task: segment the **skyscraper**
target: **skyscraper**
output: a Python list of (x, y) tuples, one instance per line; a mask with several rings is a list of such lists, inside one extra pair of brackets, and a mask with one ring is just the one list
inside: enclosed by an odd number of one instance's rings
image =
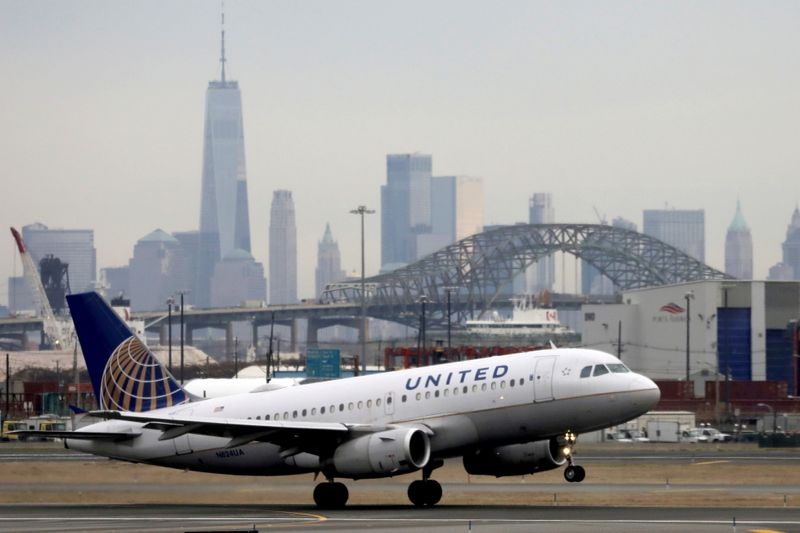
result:
[(432, 159), (430, 155), (414, 153), (415, 154), (387, 154), (387, 184), (381, 187), (381, 267), (391, 269), (417, 260), (417, 236), (431, 233), (431, 185)]
[(137, 241), (129, 265), (129, 281), (131, 309), (137, 311), (150, 311), (166, 309), (166, 300), (180, 290), (186, 290), (185, 281), (185, 275), (182, 268), (184, 264), (180, 243), (177, 239), (160, 229), (157, 229)]
[[(537, 292), (543, 290), (552, 290), (555, 280), (555, 259), (553, 255), (549, 255), (540, 259), (528, 269), (527, 274), (528, 281), (527, 286), (529, 292)], [(555, 222), (554, 208), (552, 202), (552, 197), (551, 193), (534, 193), (529, 200), (529, 224), (551, 224)]]
[(225, 34), (223, 13), (221, 37), (221, 79), (209, 82), (206, 97), (200, 228), (202, 264), (198, 265), (199, 277), (203, 279), (203, 284), (198, 288), (197, 305), (208, 305), (210, 281), (215, 262), (236, 249), (251, 251), (243, 130), (241, 95), (238, 82), (226, 79)]
[(431, 178), (431, 221), (430, 232), (416, 235), (416, 258), (418, 259), (458, 240), (482, 231), (484, 207), (482, 183), (482, 179), (464, 176), (444, 176)]
[(786, 232), (786, 238), (782, 245), (783, 255), (783, 263), (791, 269), (792, 275), (795, 280), (800, 279), (800, 210), (797, 206), (794, 211), (789, 225)]
[(297, 303), (297, 236), (295, 220), (295, 211), (291, 191), (285, 190), (276, 190), (273, 194), (270, 216), (269, 241), (269, 286), (270, 304)]
[(341, 257), (338, 243), (333, 239), (329, 224), (326, 224), (325, 232), (322, 239), (318, 244), (318, 256), (317, 265), (315, 273), (316, 287), (316, 295), (320, 296), (327, 284), (344, 280), (346, 276), (345, 272), (341, 267)]
[(643, 233), (656, 238), (679, 249), (700, 261), (705, 261), (705, 237), (704, 210), (687, 210), (666, 209), (662, 210), (643, 210)]
[(727, 231), (725, 249), (725, 272), (739, 279), (753, 279), (753, 262), (752, 239), (750, 231), (741, 212), (740, 203), (737, 201), (736, 213)]

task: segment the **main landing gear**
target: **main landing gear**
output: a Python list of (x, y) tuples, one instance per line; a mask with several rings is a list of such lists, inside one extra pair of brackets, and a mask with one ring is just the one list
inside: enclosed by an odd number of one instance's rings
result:
[(584, 480), (585, 476), (585, 470), (582, 466), (576, 465), (575, 466), (572, 452), (578, 436), (569, 431), (563, 437), (565, 443), (562, 451), (569, 465), (565, 468), (564, 477), (567, 482), (580, 482)]
[(414, 506), (419, 507), (431, 507), (437, 504), (441, 500), (442, 494), (442, 486), (435, 480), (429, 479), (433, 470), (443, 465), (443, 461), (439, 460), (432, 460), (422, 470), (423, 476), (423, 480), (415, 480), (409, 485), (407, 493), (409, 499)]
[(334, 481), (331, 479), (326, 482), (320, 483), (315, 487), (313, 495), (314, 500), (317, 506), (322, 509), (339, 509), (344, 507), (349, 497), (349, 493), (347, 487), (342, 483)]

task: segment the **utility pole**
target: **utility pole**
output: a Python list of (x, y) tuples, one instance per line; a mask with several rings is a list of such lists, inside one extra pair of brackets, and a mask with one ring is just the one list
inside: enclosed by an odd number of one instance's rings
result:
[(351, 214), (359, 215), (361, 219), (361, 288), (360, 292), (361, 314), (361, 326), (360, 330), (361, 344), (362, 371), (366, 373), (366, 334), (367, 328), (366, 307), (365, 284), (365, 241), (364, 214), (372, 214), (376, 211), (368, 209), (365, 205), (360, 205), (355, 209), (350, 211)]
[(622, 339), (621, 341), (622, 333), (622, 324), (621, 319), (618, 323), (617, 349), (617, 356), (620, 361), (622, 360)]
[(172, 373), (173, 372), (172, 351), (172, 330), (171, 325), (172, 307), (174, 302), (174, 298), (170, 297), (167, 301), (168, 309), (168, 354), (169, 372)]
[(458, 291), (458, 287), (447, 286), (445, 289), (447, 296), (447, 348), (448, 360), (450, 357), (452, 352), (451, 337), (451, 294)]
[(687, 384), (689, 383), (690, 379), (690, 332), (691, 312), (690, 301), (695, 297), (692, 291), (685, 292), (686, 308), (686, 376), (685, 376)]

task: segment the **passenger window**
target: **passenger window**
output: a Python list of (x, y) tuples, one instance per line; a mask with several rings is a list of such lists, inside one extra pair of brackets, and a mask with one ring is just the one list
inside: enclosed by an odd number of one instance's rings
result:
[(311, 413), (312, 416), (315, 416), (317, 412), (317, 409), (316, 408), (312, 408)]
[(487, 387), (486, 383), (483, 383), (481, 386), (481, 390), (484, 391), (488, 390), (487, 389)]
[(505, 380), (501, 380), (500, 385), (501, 389), (503, 389), (506, 387), (506, 383)]
[(283, 419), (285, 420), (289, 418), (289, 414), (288, 411), (283, 413)]
[(387, 404), (391, 404), (392, 402), (392, 396), (387, 396), (386, 401)]
[(421, 394), (422, 393), (418, 392), (416, 394), (416, 400), (421, 400)]
[(497, 383), (493, 381), (491, 384), (491, 389), (494, 390), (497, 388)]
[(472, 393), (477, 392), (478, 388), (477, 384), (474, 384), (472, 387)]
[(276, 420), (280, 420), (280, 415), (279, 413), (275, 413), (274, 415), (274, 419)]
[(293, 418), (297, 418), (298, 414), (297, 410), (293, 411), (293, 415), (292, 416)]
[(524, 378), (520, 378), (519, 383), (520, 386), (522, 386), (524, 382)]
[(376, 407), (380, 407), (381, 403), (381, 399), (379, 398), (377, 399), (376, 399), (375, 403)]
[(464, 386), (462, 390), (463, 394), (467, 394), (469, 389), (468, 388), (467, 386)]
[(308, 410), (304, 409), (302, 411), (302, 415), (304, 418), (307, 414), (307, 411)]
[(256, 418), (256, 420), (261, 420), (261, 416), (259, 415), (257, 415)]
[(401, 400), (404, 404), (407, 400), (407, 397), (404, 393), (404, 396), (403, 394)]
[(345, 407), (343, 403), (342, 402), (339, 406), (339, 410), (340, 412), (344, 411), (344, 407)]
[(437, 389), (434, 394), (437, 399), (440, 395), (440, 391)]
[(623, 364), (608, 364), (607, 366), (609, 370), (613, 373), (627, 373), (631, 371)]
[(324, 415), (326, 410), (326, 409), (323, 405), (320, 409), (320, 414)]
[(425, 399), (430, 399), (430, 391), (426, 391), (425, 394)]
[(354, 407), (354, 406), (353, 402), (349, 402), (348, 406), (348, 410), (352, 411)]
[(606, 374), (609, 372), (605, 365), (595, 365), (593, 375), (594, 377)]
[(515, 385), (515, 379), (511, 379), (510, 382), (510, 387), (514, 387)]
[(456, 386), (453, 390), (453, 394), (454, 396), (459, 394), (459, 388), (457, 387)]

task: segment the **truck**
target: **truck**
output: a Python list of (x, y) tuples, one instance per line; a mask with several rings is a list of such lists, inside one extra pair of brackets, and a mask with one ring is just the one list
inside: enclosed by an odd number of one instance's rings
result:
[(0, 440), (4, 442), (13, 441), (19, 440), (17, 435), (13, 434), (9, 434), (10, 432), (27, 429), (27, 425), (24, 421), (4, 420), (2, 426), (2, 430), (0, 433)]
[(656, 419), (648, 421), (647, 426), (647, 435), (651, 442), (679, 442), (681, 434), (679, 421), (675, 421), (661, 420)]

